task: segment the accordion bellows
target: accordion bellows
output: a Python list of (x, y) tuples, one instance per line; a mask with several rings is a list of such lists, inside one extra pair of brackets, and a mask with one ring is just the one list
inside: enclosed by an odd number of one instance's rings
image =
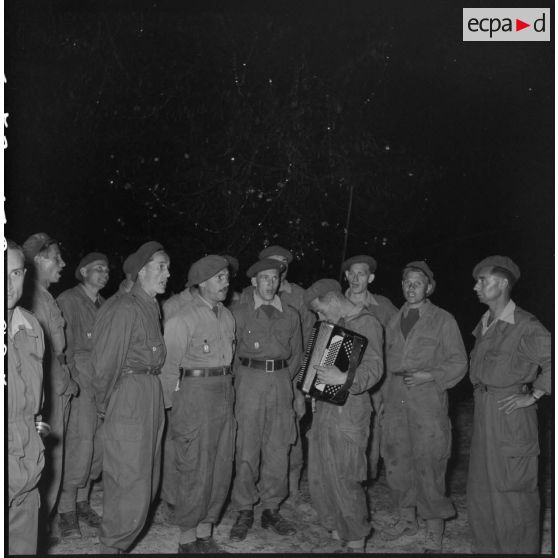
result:
[[(355, 332), (326, 321), (317, 321), (313, 328), (304, 357), (303, 361), (297, 376), (297, 386), (303, 393), (324, 401), (339, 405), (343, 405), (346, 401), (349, 394), (349, 389), (353, 383), (356, 370), (360, 363), (368, 342), (366, 337)], [(320, 383), (317, 379), (317, 372), (314, 367), (316, 365), (325, 366), (334, 365), (347, 376), (343, 385), (332, 385)]]

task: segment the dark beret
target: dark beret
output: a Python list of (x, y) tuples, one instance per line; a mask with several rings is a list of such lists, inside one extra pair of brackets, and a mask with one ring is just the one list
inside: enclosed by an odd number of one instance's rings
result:
[(104, 261), (108, 267), (108, 260), (107, 256), (101, 253), (93, 252), (83, 257), (79, 263), (75, 271), (75, 276), (78, 281), (82, 281), (83, 278), (80, 272), (81, 268), (85, 267), (91, 263), (97, 261)]
[(329, 292), (333, 291), (341, 293), (342, 291), (340, 283), (337, 280), (326, 278), (319, 280), (312, 284), (309, 288), (305, 290), (303, 297), (303, 301), (305, 306), (309, 307), (312, 301), (316, 298), (324, 295)]
[(131, 267), (134, 254), (131, 254), (124, 260), (122, 268), (125, 275), (131, 275), (132, 271), (131, 272)]
[(193, 263), (190, 268), (188, 274), (188, 281), (185, 287), (191, 287), (199, 284), (209, 279), (223, 269), (227, 268), (229, 265), (229, 261), (226, 257), (217, 255), (208, 255)]
[(429, 282), (432, 287), (429, 296), (433, 293), (436, 286), (436, 281), (435, 281), (433, 272), (425, 261), (414, 261), (405, 265), (403, 269), (403, 276), (407, 270), (414, 270), (421, 271), (429, 280)]
[(237, 274), (239, 270), (239, 261), (236, 257), (226, 254), (224, 254), (221, 256), (228, 260), (228, 264), (233, 275)]
[(489, 267), (500, 267), (507, 270), (514, 278), (516, 282), (520, 277), (520, 270), (518, 266), (509, 257), (498, 255), (493, 255), (495, 256), (490, 256), (484, 259), (475, 266), (473, 270), (473, 278), (476, 279), (482, 268)]
[(273, 256), (279, 256), (283, 257), (287, 259), (287, 264), (289, 264), (293, 261), (293, 257), (292, 253), (288, 250), (280, 246), (276, 245), (272, 245), (264, 249), (259, 253), (258, 258), (263, 259), (269, 258)]
[(371, 273), (375, 272), (377, 268), (377, 264), (376, 260), (372, 257), (367, 255), (358, 255), (350, 258), (344, 261), (341, 268), (342, 273), (350, 269), (353, 264), (359, 263), (363, 263), (368, 264)]
[(255, 263), (248, 269), (246, 274), (248, 278), (252, 278), (258, 273), (262, 271), (274, 269), (278, 270), (280, 274), (285, 269), (285, 265), (277, 260), (268, 258), (258, 260), (256, 263)]
[(23, 243), (22, 247), (25, 257), (28, 262), (32, 262), (34, 257), (38, 254), (43, 250), (47, 248), (53, 244), (57, 244), (57, 241), (53, 239), (46, 233), (40, 232), (32, 235)]
[(129, 256), (129, 265), (128, 267), (133, 281), (137, 280), (138, 273), (156, 252), (164, 250), (163, 246), (157, 241), (149, 241), (139, 247), (136, 252)]

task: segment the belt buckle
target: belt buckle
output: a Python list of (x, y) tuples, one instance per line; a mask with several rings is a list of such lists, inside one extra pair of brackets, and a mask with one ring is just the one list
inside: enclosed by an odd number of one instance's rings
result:
[[(267, 372), (265, 373), (270, 373), (274, 372), (274, 360), (267, 360), (267, 359), (265, 360), (266, 366), (265, 371)], [(271, 368), (269, 368), (269, 364), (271, 364)]]

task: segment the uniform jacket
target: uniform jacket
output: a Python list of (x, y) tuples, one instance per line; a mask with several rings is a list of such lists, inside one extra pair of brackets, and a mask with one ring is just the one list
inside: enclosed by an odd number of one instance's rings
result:
[[(505, 388), (519, 384), (533, 383), (533, 387), (542, 390), (547, 394), (551, 393), (551, 335), (533, 315), (516, 306), (513, 314), (514, 320), (513, 324), (498, 320), (482, 336), (482, 319), (477, 325), (473, 332), (476, 342), (470, 358), (470, 377), (473, 384), (481, 383), (489, 386)], [(539, 366), (541, 370), (539, 375)]]
[(292, 379), (297, 373), (302, 354), (302, 341), (300, 325), (300, 315), (294, 308), (287, 304), (282, 304), (282, 312), (274, 308), (270, 319), (265, 312), (263, 304), (256, 309), (253, 296), (252, 299), (233, 307), (233, 314), (236, 321), (237, 333), (237, 348), (236, 353), (238, 357), (249, 358), (261, 360), (272, 359), (284, 359), (289, 361), (289, 371)]
[[(66, 324), (65, 331), (67, 345), (66, 350), (66, 360), (74, 379), (77, 379), (82, 387), (89, 385), (91, 378), (90, 356), (93, 345), (93, 329), (98, 309), (85, 291), (82, 285), (78, 285), (61, 293), (57, 299), (57, 303), (60, 308)], [(102, 304), (105, 300), (99, 295), (99, 299)]]
[(166, 408), (173, 404), (171, 398), (179, 378), (179, 368), (191, 369), (230, 366), (232, 362), (235, 333), (235, 323), (231, 312), (220, 303), (217, 304), (218, 316), (213, 312), (208, 303), (197, 293), (190, 296), (189, 302), (183, 304), (177, 314), (173, 314), (171, 318), (166, 321), (164, 329), (164, 337), (167, 353), (162, 372), (161, 379)]
[[(438, 388), (438, 392), (444, 392), (458, 383), (467, 371), (467, 358), (461, 335), (456, 322), (452, 315), (427, 300), (421, 309), (419, 318), (405, 339), (402, 334), (400, 325), (401, 317), (407, 306), (406, 304), (390, 321), (386, 329), (386, 383), (385, 396), (387, 400), (398, 400), (402, 399), (411, 401), (416, 397), (418, 403), (430, 404), (432, 401), (428, 394), (433, 383)], [(430, 382), (411, 388), (407, 388), (402, 377), (392, 373), (402, 371), (416, 371), (418, 370), (430, 372), (435, 382)], [(444, 393), (441, 403), (447, 408), (447, 397)]]
[(9, 506), (15, 500), (22, 498), (37, 486), (44, 464), (43, 445), (35, 426), (35, 416), (39, 413), (42, 402), (42, 361), (45, 348), (43, 332), (35, 316), (19, 307), (15, 307), (8, 332), (7, 389), (8, 412), (7, 417), (8, 445), (8, 454)]
[[(383, 328), (385, 328), (393, 316), (397, 313), (397, 309), (388, 298), (377, 294), (373, 294), (366, 290), (366, 298), (364, 302), (364, 307), (368, 309), (371, 314), (380, 322)], [(345, 295), (350, 301), (350, 289), (345, 290)]]
[(134, 286), (130, 293), (114, 298), (112, 304), (106, 304), (99, 310), (93, 332), (93, 348), (91, 358), (93, 373), (93, 385), (97, 408), (101, 412), (105, 412), (111, 393), (122, 371), (127, 368), (136, 369), (160, 369), (164, 363), (166, 352), (160, 323), (160, 314), (157, 300), (146, 293), (138, 282)]

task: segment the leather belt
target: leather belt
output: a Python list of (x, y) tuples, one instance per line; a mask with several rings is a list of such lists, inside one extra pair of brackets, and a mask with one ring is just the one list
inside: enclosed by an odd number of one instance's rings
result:
[(146, 368), (142, 369), (126, 369), (122, 370), (121, 375), (156, 375), (160, 375), (161, 371), (159, 368)]
[(205, 368), (193, 369), (188, 369), (180, 368), (180, 378), (189, 377), (208, 377), (225, 376), (231, 374), (231, 366), (224, 366), (222, 367)]
[(529, 386), (526, 384), (504, 387), (489, 386), (480, 382), (474, 385), (474, 390), (479, 391), (485, 393), (498, 393), (503, 395), (508, 394), (522, 394), (529, 393)]
[(264, 370), (267, 372), (273, 372), (288, 367), (288, 361), (283, 359), (273, 360), (274, 359), (263, 360), (259, 360), (241, 357), (239, 360), (242, 365), (251, 368), (255, 369)]

